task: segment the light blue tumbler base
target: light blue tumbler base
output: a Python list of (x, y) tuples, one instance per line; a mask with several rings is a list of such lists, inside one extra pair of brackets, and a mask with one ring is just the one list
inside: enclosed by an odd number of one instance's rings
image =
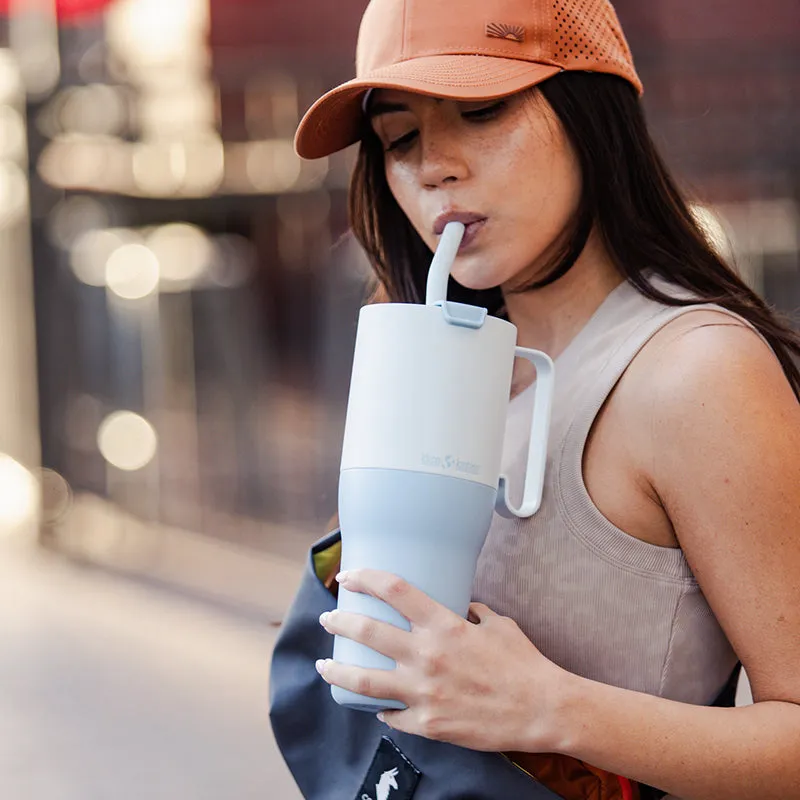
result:
[[(339, 514), (342, 536), (342, 569), (370, 568), (389, 572), (400, 576), (458, 615), (465, 617), (469, 607), (478, 557), (490, 527), (497, 491), (483, 484), (446, 475), (383, 469), (351, 469), (341, 472), (339, 487)], [(339, 610), (362, 614), (410, 630), (409, 622), (392, 608), (371, 596), (350, 592), (340, 587), (338, 601)], [(373, 669), (395, 669), (393, 660), (361, 644), (335, 636), (333, 658), (338, 662)], [(330, 692), (336, 702), (349, 708), (374, 713), (383, 709), (404, 709), (404, 705), (397, 701), (367, 697), (333, 686)]]

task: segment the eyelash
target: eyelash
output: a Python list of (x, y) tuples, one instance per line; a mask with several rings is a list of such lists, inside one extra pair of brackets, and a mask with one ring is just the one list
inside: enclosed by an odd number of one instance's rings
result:
[(417, 135), (417, 130), (413, 130), (408, 133), (389, 143), (386, 148), (387, 153), (395, 151), (402, 151), (406, 146), (411, 144)]
[[(462, 113), (462, 118), (479, 123), (494, 120), (507, 105), (505, 101), (500, 101), (491, 105)], [(411, 145), (418, 134), (418, 130), (413, 130), (393, 141), (389, 142), (386, 148), (386, 153), (396, 151), (401, 152)]]

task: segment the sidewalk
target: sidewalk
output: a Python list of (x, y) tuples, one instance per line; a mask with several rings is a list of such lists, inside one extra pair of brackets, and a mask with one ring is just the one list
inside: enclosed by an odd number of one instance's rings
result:
[(258, 549), (165, 525), (146, 522), (122, 511), (111, 503), (92, 495), (77, 496), (66, 523), (47, 539), (48, 546), (76, 561), (101, 567), (114, 573), (154, 583), (236, 612), (240, 615), (278, 624), (288, 608), (300, 579), (308, 547), (321, 535), (321, 531), (274, 525), (241, 519), (230, 520), (220, 517), (219, 524), (244, 528), (257, 525), (264, 547)]
[(274, 744), (268, 720), (268, 667), (276, 629), (165, 590), (78, 565), (19, 540), (0, 540), (0, 796), (12, 800), (297, 800), (300, 796)]

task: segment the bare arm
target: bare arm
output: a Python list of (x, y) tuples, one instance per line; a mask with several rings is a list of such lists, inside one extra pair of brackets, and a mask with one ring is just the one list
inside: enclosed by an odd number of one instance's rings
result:
[(800, 786), (800, 407), (772, 354), (752, 332), (740, 326), (700, 328), (673, 340), (662, 351), (652, 397), (653, 415), (647, 423), (652, 449), (647, 459), (652, 487), (662, 503), (707, 600), (748, 672), (756, 704), (736, 709), (707, 708), (683, 704), (572, 677), (566, 679), (566, 703), (557, 750), (664, 789), (685, 800), (767, 800), (794, 796)]

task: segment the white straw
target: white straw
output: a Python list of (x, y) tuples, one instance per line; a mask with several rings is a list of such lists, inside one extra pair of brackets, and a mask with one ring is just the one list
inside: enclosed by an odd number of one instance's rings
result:
[(465, 225), (459, 222), (450, 222), (445, 227), (433, 257), (428, 275), (426, 291), (426, 304), (431, 305), (446, 301), (448, 285), (448, 279), (465, 231)]

